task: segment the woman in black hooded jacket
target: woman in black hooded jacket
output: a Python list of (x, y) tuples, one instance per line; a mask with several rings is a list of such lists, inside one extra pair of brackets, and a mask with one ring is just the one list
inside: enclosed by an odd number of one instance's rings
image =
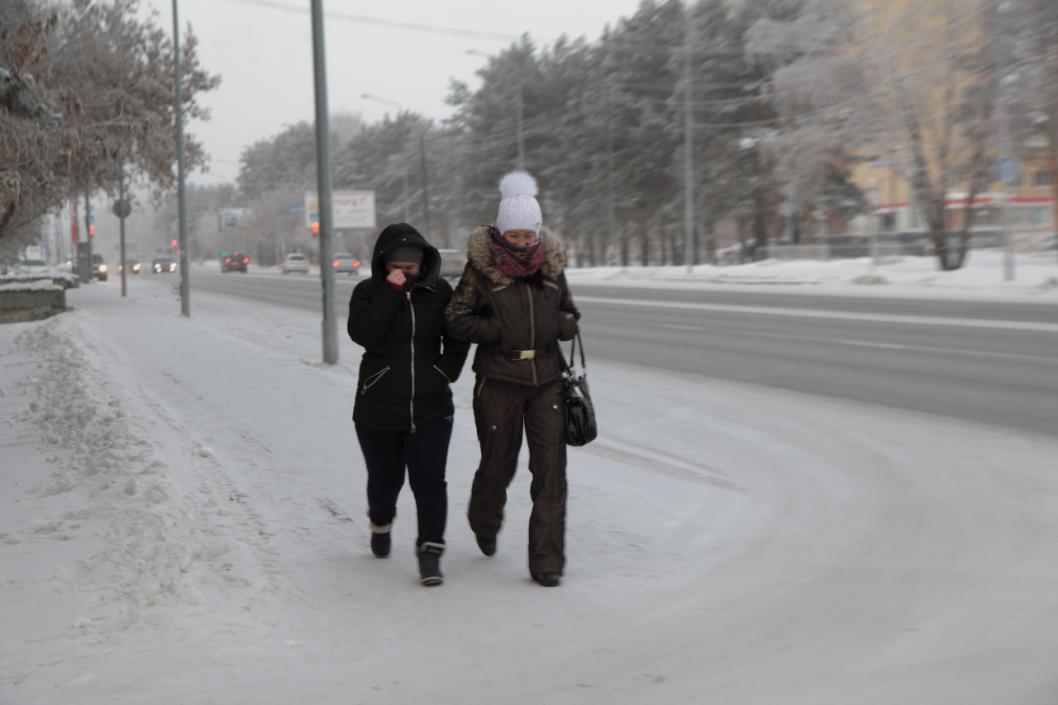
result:
[(440, 255), (414, 227), (400, 222), (386, 227), (379, 235), (372, 258), (372, 276), (355, 287), (350, 303), (347, 330), (351, 339), (363, 347), (353, 418), (368, 473), (367, 489), (372, 551), (378, 558), (389, 556), (391, 545), (390, 533), (398, 496), (404, 482), (405, 468), (416, 500), (418, 524), (416, 548), (423, 585), (441, 584), (440, 557), (445, 549), (444, 533), (447, 515), (446, 461), (454, 413), (450, 384), (458, 378), (470, 346), (446, 335), (444, 313), (453, 290), (440, 275)]

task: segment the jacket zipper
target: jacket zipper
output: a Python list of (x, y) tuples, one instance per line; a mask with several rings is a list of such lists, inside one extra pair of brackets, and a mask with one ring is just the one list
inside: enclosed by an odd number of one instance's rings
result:
[[(529, 306), (530, 332), (530, 350), (536, 350), (535, 329), (535, 317), (532, 293), (531, 288), (527, 285), (523, 285), (527, 294)], [(538, 386), (538, 380), (535, 356), (531, 361), (532, 377), (534, 386)]]
[(416, 428), (414, 418), (415, 377), (415, 353), (414, 342), (416, 330), (416, 322), (414, 308), (412, 302), (412, 293), (410, 289), (406, 294), (411, 316), (411, 339), (410, 343), (411, 375), (411, 396), (409, 404), (411, 428), (411, 433), (416, 433)]

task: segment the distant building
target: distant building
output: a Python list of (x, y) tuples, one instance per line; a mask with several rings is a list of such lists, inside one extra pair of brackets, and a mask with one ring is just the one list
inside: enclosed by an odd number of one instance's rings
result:
[[(949, 41), (958, 44), (957, 49), (964, 52), (982, 40), (985, 15), (955, 23), (956, 33), (943, 17), (915, 14), (931, 4), (900, 0), (860, 0), (875, 22), (888, 24), (877, 28), (896, 46), (902, 47), (896, 69), (903, 75), (913, 75), (918, 67), (944, 61)], [(851, 228), (858, 233), (925, 231), (926, 225), (919, 209), (915, 207), (908, 179), (907, 144), (881, 144), (860, 154), (865, 160), (852, 166), (852, 180), (867, 194), (871, 209), (869, 215), (856, 218)], [(1049, 235), (1057, 230), (1055, 171), (1058, 165), (1051, 162), (1050, 150), (1056, 148), (1042, 135), (1025, 136), (1023, 131), (1019, 139), (1013, 139), (1013, 156), (1018, 178), (1009, 187), (1009, 215), (1013, 233)], [(998, 230), (1002, 225), (1001, 209), (1004, 189), (993, 167), (990, 184), (974, 197), (972, 230)], [(951, 184), (946, 197), (946, 226), (950, 231), (962, 228), (967, 199), (968, 183)], [(934, 113), (925, 117), (923, 134), (927, 147), (936, 146), (942, 106), (939, 87), (938, 100), (928, 108)], [(1001, 157), (996, 138), (989, 157), (993, 163)], [(968, 145), (956, 135), (954, 150), (967, 150)], [(946, 7), (941, 3), (935, 3), (938, 8)]]

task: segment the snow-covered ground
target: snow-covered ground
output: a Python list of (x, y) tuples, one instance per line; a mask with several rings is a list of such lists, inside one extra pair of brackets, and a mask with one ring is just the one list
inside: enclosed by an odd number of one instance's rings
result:
[(1058, 302), (1058, 252), (1017, 253), (1015, 257), (1015, 280), (1004, 281), (1003, 252), (984, 250), (971, 252), (967, 265), (961, 269), (949, 272), (938, 271), (935, 258), (909, 256), (885, 258), (876, 266), (867, 258), (822, 261), (812, 260), (768, 260), (740, 265), (719, 266), (699, 265), (689, 274), (684, 267), (602, 267), (567, 270), (570, 282), (628, 286), (691, 288), (709, 288), (738, 286), (740, 290), (792, 291), (864, 295), (898, 296), (1010, 298)]
[(181, 319), (170, 283), (137, 281), (125, 301), (111, 282), (69, 292), (74, 311), (44, 322), (0, 325), (0, 703), (374, 704), (623, 703), (1054, 705), (1058, 679), (1058, 440), (899, 411), (621, 365), (588, 363), (602, 429), (599, 441), (570, 453), (569, 564), (562, 588), (540, 589), (525, 574), (528, 477), (523, 454), (497, 556), (480, 556), (463, 516), (476, 457), (468, 369), (457, 385), (457, 422), (449, 467), (450, 517), (443, 588), (419, 587), (412, 553), (414, 510), (408, 490), (402, 498), (392, 559), (377, 561), (368, 552), (363, 467), (350, 422), (357, 352), (347, 340), (335, 368), (319, 364), (319, 320), (309, 314), (198, 292), (191, 319)]

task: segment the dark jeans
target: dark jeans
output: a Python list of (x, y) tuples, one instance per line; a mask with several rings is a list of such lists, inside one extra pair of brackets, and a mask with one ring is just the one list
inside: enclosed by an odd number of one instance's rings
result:
[(448, 450), (453, 424), (452, 417), (443, 417), (416, 424), (416, 432), (373, 430), (356, 423), (356, 431), (365, 460), (368, 475), (367, 488), (370, 522), (382, 526), (390, 524), (396, 515), (396, 501), (404, 483), (405, 467), (416, 502), (418, 525), (417, 547), (427, 542), (443, 544), (447, 515), (447, 487), (445, 477)]

